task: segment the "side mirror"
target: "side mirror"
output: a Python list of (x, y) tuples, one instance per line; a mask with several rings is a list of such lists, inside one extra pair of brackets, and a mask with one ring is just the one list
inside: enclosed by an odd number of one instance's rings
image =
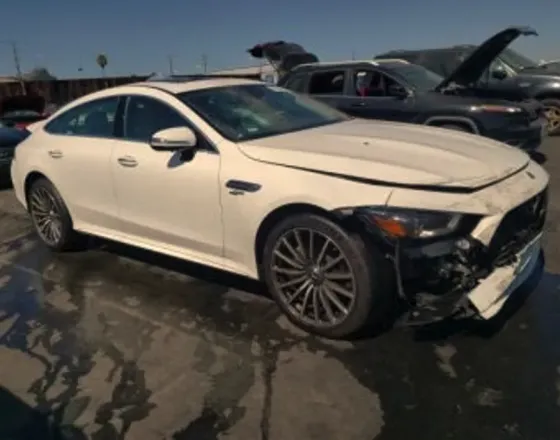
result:
[(389, 95), (390, 96), (404, 99), (410, 96), (410, 92), (400, 85), (396, 84), (391, 84), (393, 85), (389, 85), (387, 91)]
[(174, 127), (166, 129), (154, 133), (150, 141), (150, 146), (157, 151), (168, 151), (189, 150), (195, 148), (197, 144), (197, 139), (195, 134), (189, 127)]
[(492, 78), (499, 80), (502, 80), (506, 78), (507, 76), (507, 74), (505, 70), (501, 68), (499, 68), (491, 71), (491, 74)]

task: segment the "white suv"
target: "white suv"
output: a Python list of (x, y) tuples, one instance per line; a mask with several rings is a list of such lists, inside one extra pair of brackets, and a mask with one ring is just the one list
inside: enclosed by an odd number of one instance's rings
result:
[(546, 209), (547, 173), (523, 152), (483, 137), (433, 127), (353, 119), (312, 99), (256, 81), (221, 78), (193, 78), (189, 80), (152, 81), (100, 91), (70, 103), (46, 120), (31, 126), (32, 134), (17, 147), (11, 173), (16, 195), (29, 212), (40, 238), (55, 251), (73, 247), (83, 234), (92, 234), (264, 281), (280, 307), (293, 322), (307, 330), (331, 337), (344, 337), (361, 329), (370, 319), (377, 324), (386, 320), (399, 302), (418, 313), (432, 311), (433, 319), (467, 312), (487, 319), (496, 314), (509, 294), (535, 271), (541, 250), (540, 241)]

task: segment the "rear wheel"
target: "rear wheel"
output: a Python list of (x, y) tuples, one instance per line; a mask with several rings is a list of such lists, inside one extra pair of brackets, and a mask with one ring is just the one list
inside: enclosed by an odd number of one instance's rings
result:
[(549, 135), (558, 135), (560, 132), (560, 99), (547, 98), (540, 101), (544, 108), (545, 116), (547, 120), (547, 130)]
[(395, 296), (390, 281), (393, 270), (381, 256), (367, 251), (361, 239), (351, 236), (333, 221), (317, 215), (303, 214), (291, 217), (277, 225), (268, 236), (263, 255), (264, 278), (271, 293), (282, 310), (293, 323), (307, 331), (333, 338), (350, 336), (365, 326), (370, 317), (373, 325), (387, 322)]
[(28, 208), (36, 231), (41, 240), (50, 248), (57, 251), (62, 251), (74, 248), (80, 241), (80, 236), (74, 231), (71, 217), (65, 204), (60, 195), (52, 183), (45, 178), (41, 178), (32, 183), (27, 195)]

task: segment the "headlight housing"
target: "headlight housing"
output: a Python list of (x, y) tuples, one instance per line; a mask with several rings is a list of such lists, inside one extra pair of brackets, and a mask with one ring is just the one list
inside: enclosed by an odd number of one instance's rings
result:
[(376, 226), (384, 233), (393, 238), (426, 239), (443, 237), (457, 232), (464, 223), (463, 220), (471, 216), (458, 213), (438, 211), (389, 207), (382, 206), (378, 207), (373, 206), (359, 208), (358, 213)]
[(483, 112), (504, 113), (518, 114), (525, 112), (522, 108), (514, 106), (500, 105), (487, 105), (481, 104), (483, 105), (475, 105), (468, 108), (472, 112)]

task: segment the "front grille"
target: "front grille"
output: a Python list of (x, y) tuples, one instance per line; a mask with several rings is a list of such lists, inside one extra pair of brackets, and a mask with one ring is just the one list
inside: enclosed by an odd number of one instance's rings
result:
[(515, 255), (519, 252), (534, 238), (542, 231), (545, 222), (548, 203), (548, 188), (515, 208), (505, 215), (495, 233), (489, 246), (489, 255), (495, 266), (500, 266), (510, 264), (515, 260)]

